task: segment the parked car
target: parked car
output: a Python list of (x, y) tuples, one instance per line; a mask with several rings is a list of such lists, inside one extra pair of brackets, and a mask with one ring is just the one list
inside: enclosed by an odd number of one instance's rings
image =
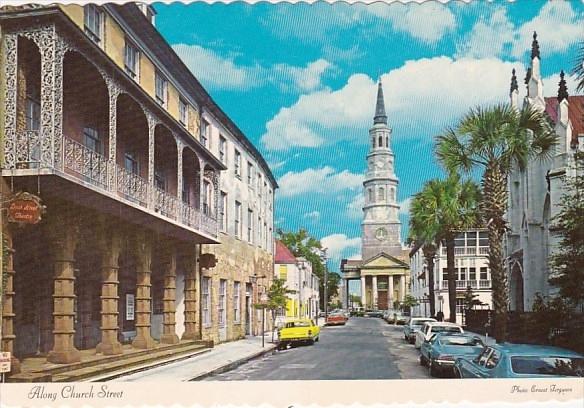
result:
[(382, 318), (383, 316), (383, 311), (377, 310), (373, 310), (365, 312), (365, 316), (368, 317), (375, 317)]
[(456, 359), (460, 357), (472, 358), (480, 354), (485, 345), (480, 338), (473, 334), (461, 333), (449, 334), (451, 333), (437, 333), (428, 340), (424, 341), (420, 349), (420, 364), (424, 366), (428, 366), (430, 375), (434, 377), (444, 375), (454, 375), (453, 369)]
[(348, 319), (343, 313), (337, 312), (339, 313), (330, 313), (327, 318), (325, 324), (325, 325), (329, 326), (336, 325), (345, 325)]
[(440, 333), (444, 332), (449, 333), (463, 333), (464, 331), (460, 325), (454, 323), (448, 322), (426, 322), (419, 331), (416, 332), (415, 343), (415, 348), (419, 349), (424, 341), (424, 340), (428, 340), (436, 333)]
[(297, 318), (287, 320), (282, 328), (278, 330), (278, 348), (282, 349), (290, 345), (302, 343), (309, 344), (319, 341), (320, 328), (313, 320), (304, 318), (295, 319)]
[(455, 376), (459, 378), (503, 378), (548, 377), (552, 376), (559, 377), (584, 377), (584, 355), (563, 348), (539, 345), (502, 343), (486, 346), (480, 354), (474, 358), (462, 357), (457, 359), (454, 366)]
[(404, 336), (405, 340), (412, 344), (415, 342), (415, 332), (421, 329), (425, 322), (434, 322), (437, 320), (433, 318), (421, 317), (412, 317), (409, 321), (404, 327)]

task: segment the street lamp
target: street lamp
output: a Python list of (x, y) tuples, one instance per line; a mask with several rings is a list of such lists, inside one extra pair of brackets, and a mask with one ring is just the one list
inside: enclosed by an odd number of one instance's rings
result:
[(265, 312), (267, 301), (268, 301), (268, 297), (266, 293), (262, 293), (260, 297), (260, 302), (262, 305), (262, 349), (265, 345)]
[[(252, 293), (256, 293), (258, 292), (257, 281), (258, 279), (262, 279), (266, 278), (266, 275), (257, 275), (254, 271), (254, 274), (249, 276), (250, 283), (252, 283), (252, 287), (255, 288)], [(252, 327), (254, 330), (253, 329), (254, 336), (257, 334), (253, 322), (251, 322)], [(262, 334), (263, 332), (263, 324), (262, 326)]]

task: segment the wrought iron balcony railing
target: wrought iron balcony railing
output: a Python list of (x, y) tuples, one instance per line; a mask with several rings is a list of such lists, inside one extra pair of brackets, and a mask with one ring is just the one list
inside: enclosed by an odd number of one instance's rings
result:
[[(456, 280), (456, 286), (457, 290), (466, 289), (469, 285), (473, 289), (487, 289), (491, 288), (491, 280)], [(442, 280), (440, 286), (441, 284), (441, 289), (448, 290), (448, 280)]]
[[(202, 213), (196, 208), (179, 200), (176, 196), (149, 184), (147, 180), (109, 160), (103, 155), (68, 137), (62, 136), (63, 172), (93, 186), (117, 200), (130, 202), (144, 208), (145, 211), (152, 211), (164, 217), (171, 219), (192, 229), (199, 230), (216, 238), (218, 231), (216, 218), (210, 213)], [(39, 131), (26, 131), (18, 134), (17, 139), (15, 169), (34, 169), (48, 166), (44, 162), (41, 166), (41, 151)]]

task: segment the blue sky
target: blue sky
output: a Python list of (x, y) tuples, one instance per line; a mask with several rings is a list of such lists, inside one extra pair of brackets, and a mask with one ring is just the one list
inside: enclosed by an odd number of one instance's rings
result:
[[(260, 150), (270, 165), (281, 187), (276, 193), (275, 227), (293, 231), (303, 226), (324, 243), (332, 257), (328, 267), (338, 271), (340, 258), (359, 256), (362, 186), (369, 129), (373, 120), (376, 80), (382, 77), (389, 123), (393, 130), (392, 147), (396, 155), (396, 173), (400, 180), (397, 199), (401, 202), (402, 240), (407, 237), (408, 201), (428, 179), (441, 176), (442, 172), (432, 153), (434, 137), (473, 106), (507, 101), (511, 68), (516, 68), (522, 81), (528, 63), (532, 32), (537, 30), (541, 51), (545, 96), (556, 95), (560, 69), (571, 71), (578, 41), (584, 40), (584, 5), (582, 1), (548, 3), (536, 0), (518, 0), (512, 3), (502, 1), (440, 4), (436, 2), (362, 5), (341, 3), (291, 4), (257, 4), (155, 3), (157, 27), (217, 102)], [(568, 79), (569, 90), (574, 91), (574, 80)], [(524, 87), (520, 85), (520, 97), (524, 96)]]

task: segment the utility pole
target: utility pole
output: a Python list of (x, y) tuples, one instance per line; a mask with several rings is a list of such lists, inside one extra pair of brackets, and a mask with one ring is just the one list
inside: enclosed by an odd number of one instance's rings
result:
[(326, 254), (328, 249), (329, 248), (325, 248), (323, 249), (322, 250), (322, 257), (324, 265), (325, 270), (324, 271), (324, 303), (323, 301), (325, 316), (325, 323), (328, 316), (328, 270), (327, 261), (328, 259)]

